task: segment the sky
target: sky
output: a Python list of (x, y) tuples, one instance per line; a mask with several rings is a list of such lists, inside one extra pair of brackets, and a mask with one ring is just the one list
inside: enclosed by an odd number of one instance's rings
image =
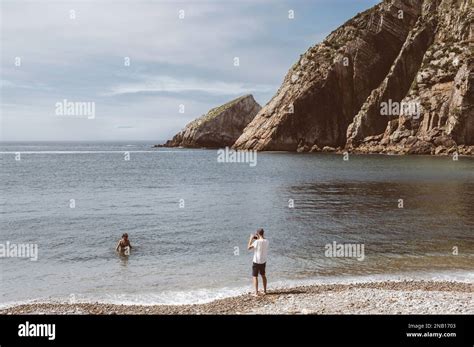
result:
[[(64, 1), (0, 0), (1, 17), (0, 46), (1, 62), (0, 141), (163, 141), (170, 138), (188, 123), (213, 108), (242, 95), (253, 94), (258, 104), (265, 105), (277, 91), (288, 70), (308, 48), (321, 41), (332, 31), (349, 19), (379, 2), (375, 0), (189, 0), (185, 1), (143, 0)], [(61, 106), (77, 106), (79, 102), (93, 105), (93, 115), (83, 113), (76, 107), (69, 113), (60, 111)], [(291, 10), (295, 18), (288, 18)]]

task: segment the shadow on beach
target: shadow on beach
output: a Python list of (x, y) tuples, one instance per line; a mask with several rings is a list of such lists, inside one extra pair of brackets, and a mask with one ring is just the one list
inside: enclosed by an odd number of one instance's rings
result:
[(299, 294), (305, 294), (306, 292), (307, 291), (296, 289), (283, 289), (281, 290), (272, 290), (272, 291), (267, 293), (266, 296), (282, 295)]

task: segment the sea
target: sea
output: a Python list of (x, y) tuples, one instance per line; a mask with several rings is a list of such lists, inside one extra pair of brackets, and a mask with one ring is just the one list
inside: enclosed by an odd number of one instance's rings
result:
[[(254, 163), (219, 160), (219, 151), (207, 149), (153, 148), (153, 142), (4, 142), (0, 143), (0, 252), (0, 307), (27, 302), (98, 302), (128, 304), (177, 304), (200, 303), (248, 292), (251, 287), (252, 252), (247, 250), (248, 238), (259, 228), (263, 228), (269, 243), (267, 270), (269, 289), (307, 284), (410, 279), (474, 281), (474, 158), (417, 156), (351, 155), (312, 153), (258, 152)], [(117, 254), (115, 247), (123, 232), (127, 232), (133, 248), (129, 257)], [(363, 249), (363, 257), (327, 251), (333, 246), (350, 244)], [(36, 258), (12, 253), (13, 247), (37, 248)]]

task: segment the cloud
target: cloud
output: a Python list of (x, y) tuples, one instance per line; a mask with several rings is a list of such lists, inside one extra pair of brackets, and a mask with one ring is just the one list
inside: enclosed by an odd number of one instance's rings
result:
[(190, 78), (178, 79), (171, 76), (161, 76), (157, 77), (144, 77), (142, 81), (133, 83), (120, 84), (111, 88), (109, 92), (104, 93), (105, 96), (109, 96), (127, 94), (146, 93), (175, 93), (198, 92), (214, 95), (239, 95), (258, 92), (265, 93), (275, 91), (275, 86), (266, 84), (256, 85), (241, 83), (218, 81), (214, 81)]
[[(235, 41), (251, 37), (257, 32), (265, 32), (265, 18), (260, 11), (254, 11), (253, 16), (241, 15), (255, 7), (251, 4), (241, 5), (232, 2), (222, 5), (212, 1), (191, 2), (152, 1), (122, 2), (105, 1), (101, 2), (83, 1), (54, 2), (46, 1), (33, 2), (20, 0), (18, 1), (2, 2), (2, 29), (4, 33), (2, 40), (3, 49), (12, 55), (8, 58), (19, 56), (24, 58), (26, 64), (42, 62), (58, 65), (75, 65), (85, 57), (98, 55), (105, 56), (130, 57), (135, 61), (153, 62), (158, 63), (172, 61), (176, 64), (193, 64), (197, 66), (206, 66), (212, 57), (233, 47)], [(180, 20), (177, 13), (181, 9), (185, 10), (185, 18)], [(74, 11), (75, 19), (70, 19), (70, 11)]]
[[(260, 104), (265, 104), (277, 89), (288, 70), (304, 51), (323, 37), (322, 33), (329, 32), (358, 12), (367, 8), (378, 0), (360, 0), (276, 1), (264, 0), (242, 1), (188, 0), (174, 1), (160, 0), (116, 1), (106, 0), (99, 2), (77, 0), (55, 1), (6, 0), (0, 2), (2, 23), (0, 85), (2, 89), (1, 112), (1, 134), (5, 140), (46, 140), (165, 139), (196, 117), (236, 96), (251, 93)], [(97, 105), (97, 118), (94, 122), (70, 121), (53, 116), (55, 103), (64, 99), (94, 101)], [(295, 9), (295, 20), (288, 20), (288, 9)], [(186, 114), (178, 113), (179, 104), (186, 104)], [(239, 68), (233, 66), (233, 57), (239, 57)], [(131, 65), (124, 67), (124, 57), (130, 57)], [(14, 66), (15, 57), (21, 57), (21, 66)], [(180, 9), (185, 10), (185, 19), (178, 19)], [(70, 10), (75, 10), (75, 19), (70, 18)]]

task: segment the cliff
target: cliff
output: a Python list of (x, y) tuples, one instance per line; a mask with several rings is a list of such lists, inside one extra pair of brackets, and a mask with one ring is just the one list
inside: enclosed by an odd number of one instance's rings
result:
[(260, 111), (261, 107), (254, 99), (252, 95), (247, 95), (238, 98), (218, 107), (212, 109), (206, 114), (189, 123), (185, 128), (164, 144), (164, 147), (182, 147), (197, 148), (202, 147), (211, 148), (230, 147), (242, 133), (243, 129), (250, 123), (256, 114)]
[(234, 144), (237, 149), (304, 151), (345, 149), (351, 152), (445, 154), (456, 151), (461, 154), (474, 154), (474, 115), (472, 59), (473, 33), (471, 26), (473, 11), (469, 0), (386, 0), (372, 8), (356, 16), (334, 31), (321, 43), (310, 48), (289, 71), (275, 96), (260, 111)]

